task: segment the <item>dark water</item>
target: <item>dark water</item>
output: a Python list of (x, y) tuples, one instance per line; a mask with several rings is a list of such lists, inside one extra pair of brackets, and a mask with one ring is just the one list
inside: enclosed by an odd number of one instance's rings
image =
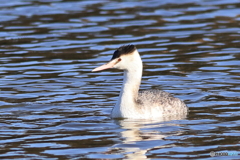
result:
[[(240, 159), (240, 40), (240, 1), (236, 0), (180, 0), (164, 0), (100, 1), (22, 0), (1, 0), (0, 11), (0, 122), (0, 159), (51, 159), (74, 159), (154, 159)], [(186, 119), (161, 122), (157, 121), (115, 120), (108, 118), (119, 93), (122, 81), (122, 73), (115, 70), (111, 70), (91, 74), (91, 70), (109, 60), (114, 50), (120, 46), (129, 43), (135, 44), (141, 54), (144, 64), (144, 71), (141, 89), (159, 88), (169, 92), (185, 101), (189, 107), (190, 113)], [(210, 157), (210, 151), (222, 153), (228, 152), (229, 156)]]

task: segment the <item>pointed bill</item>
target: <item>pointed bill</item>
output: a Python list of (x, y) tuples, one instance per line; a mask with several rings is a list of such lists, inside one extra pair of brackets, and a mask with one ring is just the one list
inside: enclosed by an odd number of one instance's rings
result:
[(111, 68), (113, 68), (113, 67), (117, 62), (115, 59), (107, 63), (92, 70), (92, 72), (100, 71), (103, 70)]

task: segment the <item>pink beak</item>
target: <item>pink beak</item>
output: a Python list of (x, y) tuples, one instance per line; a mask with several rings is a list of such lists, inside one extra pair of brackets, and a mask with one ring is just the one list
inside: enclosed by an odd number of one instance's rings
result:
[(111, 68), (113, 68), (113, 67), (117, 62), (115, 59), (107, 63), (92, 70), (92, 72), (100, 71), (103, 70)]

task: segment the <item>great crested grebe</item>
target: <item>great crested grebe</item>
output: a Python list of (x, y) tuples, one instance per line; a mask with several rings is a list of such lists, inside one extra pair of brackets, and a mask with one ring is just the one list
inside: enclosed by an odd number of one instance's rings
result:
[(116, 68), (124, 71), (124, 78), (120, 94), (117, 102), (112, 111), (111, 116), (113, 118), (119, 118), (142, 119), (154, 119), (161, 118), (165, 116), (180, 115), (186, 115), (188, 111), (188, 108), (184, 102), (179, 99), (174, 97), (169, 93), (164, 91), (158, 90), (146, 90), (142, 92), (138, 93), (140, 84), (141, 83), (142, 73), (143, 67), (141, 58), (135, 46), (133, 45), (126, 45), (122, 46), (115, 51), (110, 62), (103, 65), (92, 70), (92, 72), (99, 71), (111, 68)]

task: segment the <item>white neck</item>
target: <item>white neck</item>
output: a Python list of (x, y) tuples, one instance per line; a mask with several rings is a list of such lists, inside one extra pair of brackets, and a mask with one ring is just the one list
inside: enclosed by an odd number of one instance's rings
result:
[(135, 57), (135, 60), (127, 70), (124, 70), (124, 78), (121, 90), (118, 101), (113, 109), (112, 113), (112, 117), (132, 117), (137, 111), (136, 101), (138, 94), (139, 87), (141, 82), (142, 72), (142, 62), (140, 57), (138, 54), (138, 57)]

